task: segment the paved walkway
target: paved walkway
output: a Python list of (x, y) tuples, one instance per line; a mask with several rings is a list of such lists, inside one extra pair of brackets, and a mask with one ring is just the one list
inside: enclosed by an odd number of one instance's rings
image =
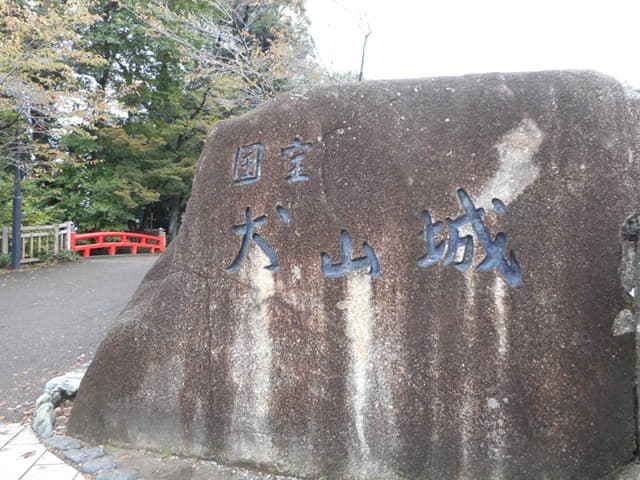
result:
[(29, 425), (13, 424), (0, 425), (0, 469), (2, 480), (82, 480), (86, 478), (76, 470), (48, 451), (44, 445), (40, 443)]
[(84, 476), (50, 452), (38, 441), (29, 424), (19, 423), (28, 420), (36, 399), (43, 391), (46, 382), (55, 376), (67, 372), (90, 359), (107, 331), (131, 297), (143, 277), (158, 257), (146, 255), (111, 257), (91, 257), (78, 262), (0, 274), (0, 480), (85, 480)]
[(158, 257), (147, 255), (118, 255), (86, 258), (82, 261), (0, 274), (0, 421), (20, 423), (33, 407), (34, 401), (42, 392), (47, 380), (67, 372), (90, 360), (105, 334), (113, 325), (116, 318), (132, 296), (141, 280)]

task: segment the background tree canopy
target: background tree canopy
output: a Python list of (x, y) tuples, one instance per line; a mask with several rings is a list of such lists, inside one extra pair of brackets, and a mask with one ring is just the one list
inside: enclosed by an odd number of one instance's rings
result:
[(0, 7), (0, 34), (5, 45), (0, 54), (0, 225), (10, 223), (13, 170), (15, 163), (24, 164), (24, 224), (75, 221), (80, 231), (167, 228), (170, 237), (175, 234), (190, 192), (195, 164), (208, 131), (216, 120), (243, 113), (279, 92), (317, 82), (320, 78), (313, 57), (302, 0), (49, 0), (29, 1), (9, 0)]

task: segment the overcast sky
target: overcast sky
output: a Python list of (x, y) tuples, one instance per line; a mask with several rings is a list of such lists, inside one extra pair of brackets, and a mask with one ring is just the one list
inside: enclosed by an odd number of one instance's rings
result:
[(636, 88), (640, 88), (640, 0), (315, 0), (306, 0), (311, 29), (321, 61), (332, 72), (359, 71), (363, 39), (369, 25), (371, 31), (366, 50), (364, 76), (368, 79), (407, 78), (489, 72), (531, 71), (557, 69), (592, 69), (611, 75)]

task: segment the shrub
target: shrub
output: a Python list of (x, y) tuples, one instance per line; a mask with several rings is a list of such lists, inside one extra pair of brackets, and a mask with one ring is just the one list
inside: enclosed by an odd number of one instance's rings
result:
[(0, 254), (0, 268), (9, 268), (11, 265), (11, 255), (7, 254)]
[(76, 261), (82, 258), (76, 252), (72, 251), (63, 250), (56, 253), (49, 251), (40, 252), (37, 256), (42, 262), (49, 263), (62, 263)]

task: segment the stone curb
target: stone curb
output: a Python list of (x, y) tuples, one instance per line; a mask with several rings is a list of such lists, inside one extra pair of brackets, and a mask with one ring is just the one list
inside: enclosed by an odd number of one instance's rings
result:
[(76, 439), (62, 435), (53, 435), (56, 419), (55, 409), (66, 399), (72, 398), (76, 395), (83, 377), (90, 363), (90, 362), (64, 375), (53, 378), (46, 384), (44, 393), (35, 401), (36, 411), (33, 420), (32, 428), (34, 432), (46, 446), (50, 450), (74, 465), (82, 473), (92, 475), (95, 480), (137, 480), (137, 473), (130, 470), (119, 470), (114, 460), (106, 454), (102, 447), (91, 447)]
[(122, 470), (118, 469), (115, 461), (111, 456), (107, 455), (102, 447), (90, 447), (76, 439), (62, 435), (55, 435), (46, 441), (45, 445), (59, 456), (69, 461), (80, 471), (85, 474), (92, 474), (96, 480), (137, 480), (137, 473), (130, 470)]
[[(36, 414), (34, 418), (32, 427), (35, 433), (48, 450), (84, 474), (88, 475), (95, 480), (144, 480), (138, 477), (138, 472), (127, 469), (119, 469), (116, 462), (111, 456), (107, 455), (102, 447), (96, 447), (64, 434), (53, 434), (56, 421), (55, 409), (62, 404), (63, 400), (75, 398), (84, 374), (90, 363), (90, 362), (64, 375), (56, 377), (47, 382), (44, 393), (36, 400)], [(277, 476), (247, 471), (241, 478), (259, 480), (297, 480), (292, 477)], [(230, 468), (230, 472), (237, 472), (237, 468)]]
[(44, 392), (35, 402), (36, 411), (33, 420), (32, 428), (39, 437), (45, 439), (53, 435), (56, 418), (55, 410), (61, 403), (65, 399), (74, 397), (78, 390), (83, 377), (90, 363), (90, 362), (84, 364), (79, 368), (68, 373), (54, 378), (47, 382)]

